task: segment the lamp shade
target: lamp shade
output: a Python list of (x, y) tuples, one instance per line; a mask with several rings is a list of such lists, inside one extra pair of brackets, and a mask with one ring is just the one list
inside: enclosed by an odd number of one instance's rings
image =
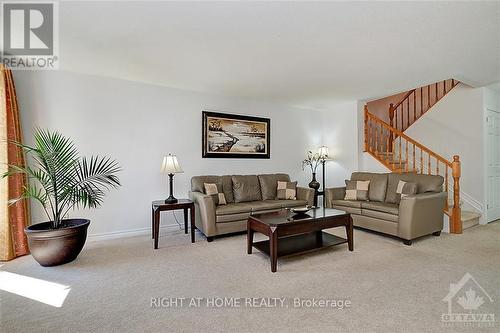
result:
[(178, 173), (182, 173), (183, 171), (181, 167), (178, 162), (176, 155), (169, 154), (165, 156), (164, 156), (160, 171), (163, 173), (171, 174)]
[(322, 146), (321, 148), (320, 146), (318, 153), (320, 156), (320, 157), (325, 159), (329, 157), (329, 151), (328, 147), (324, 146)]

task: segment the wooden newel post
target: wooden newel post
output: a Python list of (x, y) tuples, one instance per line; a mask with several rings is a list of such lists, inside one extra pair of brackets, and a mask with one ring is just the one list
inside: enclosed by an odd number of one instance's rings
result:
[(368, 108), (366, 104), (364, 107), (364, 150), (365, 152), (368, 151)]
[(460, 205), (460, 184), (459, 182), (461, 174), (461, 165), (458, 154), (453, 157), (452, 167), (453, 187), (453, 205), (450, 224), (450, 233), (461, 234), (462, 232), (461, 210)]
[[(389, 110), (389, 122), (390, 126), (394, 128), (394, 108), (393, 103), (390, 103)], [(389, 138), (389, 144), (388, 151), (391, 152), (393, 151), (393, 144), (394, 138), (393, 133), (394, 132), (390, 131)]]

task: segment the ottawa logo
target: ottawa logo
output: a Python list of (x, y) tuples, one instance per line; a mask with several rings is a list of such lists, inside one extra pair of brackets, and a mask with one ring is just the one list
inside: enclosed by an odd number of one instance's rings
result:
[(492, 305), (494, 301), (490, 296), (470, 273), (466, 273), (458, 283), (451, 283), (449, 292), (443, 300), (448, 303), (448, 313), (443, 313), (441, 319), (444, 327), (494, 327), (495, 321), (495, 317), (494, 313), (488, 313), (487, 306)]

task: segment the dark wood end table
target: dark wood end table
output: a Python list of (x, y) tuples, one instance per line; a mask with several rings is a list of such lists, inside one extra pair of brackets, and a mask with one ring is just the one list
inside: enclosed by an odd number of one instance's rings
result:
[[(339, 244), (348, 243), (348, 247), (349, 251), (353, 251), (353, 223), (350, 214), (340, 210), (324, 208), (317, 208), (309, 211), (307, 215), (299, 216), (287, 210), (282, 210), (277, 212), (252, 215), (248, 218), (247, 225), (247, 253), (252, 254), (252, 247), (254, 247), (270, 256), (271, 264), (271, 271), (276, 273), (277, 267), (277, 258), (311, 251)], [(343, 238), (321, 231), (324, 229), (332, 228), (335, 227), (345, 227), (347, 239)], [(268, 240), (253, 243), (253, 237), (255, 231), (268, 236)]]
[(154, 249), (158, 249), (159, 232), (160, 220), (160, 212), (174, 210), (183, 209), (184, 213), (184, 230), (186, 235), (188, 232), (188, 208), (190, 212), (191, 242), (194, 243), (195, 241), (195, 209), (194, 202), (188, 199), (179, 199), (177, 203), (169, 204), (165, 203), (164, 200), (152, 201), (152, 237), (154, 240)]

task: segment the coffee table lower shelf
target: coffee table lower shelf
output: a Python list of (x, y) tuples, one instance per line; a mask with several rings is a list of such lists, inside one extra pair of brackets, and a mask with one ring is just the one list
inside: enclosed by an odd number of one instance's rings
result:
[[(277, 257), (282, 257), (301, 254), (322, 249), (340, 244), (347, 243), (347, 239), (324, 232), (320, 231), (311, 233), (279, 238), (278, 241), (278, 246)], [(254, 242), (253, 247), (270, 256), (270, 251), (269, 240), (263, 240), (265, 241)]]

